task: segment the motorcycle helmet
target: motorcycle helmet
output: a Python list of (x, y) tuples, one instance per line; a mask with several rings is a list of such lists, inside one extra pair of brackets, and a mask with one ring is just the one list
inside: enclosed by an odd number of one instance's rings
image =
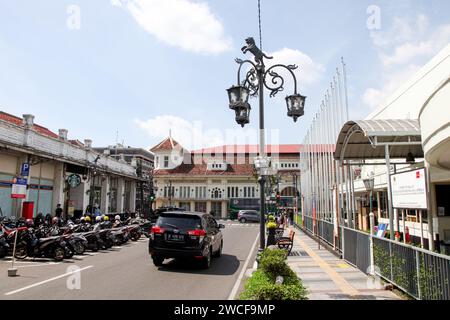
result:
[(80, 223), (84, 223), (85, 222), (85, 218), (83, 217), (80, 218)]
[(54, 217), (52, 220), (52, 224), (54, 225), (58, 224), (59, 220), (57, 217)]
[(121, 221), (119, 220), (121, 220), (119, 215), (117, 215), (115, 216), (115, 220)]
[(90, 223), (91, 222), (91, 218), (88, 216), (86, 216), (85, 221)]
[(96, 222), (101, 222), (102, 220), (101, 216), (97, 216), (95, 219)]
[(33, 219), (27, 219), (25, 223), (26, 226), (29, 227), (33, 227), (34, 223)]
[(103, 218), (104, 221), (109, 221), (109, 217), (105, 215)]

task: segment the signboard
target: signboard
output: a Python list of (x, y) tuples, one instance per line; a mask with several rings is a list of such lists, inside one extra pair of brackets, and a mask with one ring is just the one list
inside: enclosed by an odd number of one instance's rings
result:
[(81, 183), (81, 179), (79, 175), (75, 174), (71, 174), (67, 179), (67, 181), (71, 188), (75, 188), (79, 186)]
[(21, 176), (28, 177), (29, 175), (30, 167), (28, 163), (23, 163), (21, 167)]
[(21, 178), (14, 178), (13, 180), (12, 187), (11, 198), (18, 199), (24, 199), (26, 198), (27, 188), (27, 179)]
[(392, 192), (393, 207), (397, 209), (427, 209), (427, 194), (425, 172), (425, 168), (393, 175), (391, 176)]
[(380, 238), (384, 238), (386, 234), (387, 228), (387, 224), (381, 224), (377, 227), (376, 236), (376, 237)]

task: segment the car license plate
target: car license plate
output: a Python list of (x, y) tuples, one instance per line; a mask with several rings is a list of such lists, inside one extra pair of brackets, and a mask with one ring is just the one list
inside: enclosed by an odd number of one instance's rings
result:
[(172, 234), (167, 234), (167, 240), (170, 241), (184, 241), (184, 235)]

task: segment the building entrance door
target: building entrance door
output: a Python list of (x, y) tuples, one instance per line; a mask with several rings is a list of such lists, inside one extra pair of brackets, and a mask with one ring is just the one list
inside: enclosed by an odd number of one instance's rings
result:
[(222, 203), (220, 202), (212, 202), (211, 205), (211, 213), (215, 216), (213, 217), (220, 218), (222, 215)]

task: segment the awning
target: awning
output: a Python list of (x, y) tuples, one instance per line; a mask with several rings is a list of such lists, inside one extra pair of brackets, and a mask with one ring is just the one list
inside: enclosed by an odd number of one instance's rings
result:
[(390, 158), (405, 159), (410, 151), (415, 158), (424, 158), (424, 153), (422, 148), (420, 126), (418, 120), (363, 120), (359, 121), (351, 121), (346, 123), (343, 127), (339, 135), (334, 156), (336, 160), (353, 160), (376, 159), (385, 159), (385, 146), (389, 144), (389, 154)]

